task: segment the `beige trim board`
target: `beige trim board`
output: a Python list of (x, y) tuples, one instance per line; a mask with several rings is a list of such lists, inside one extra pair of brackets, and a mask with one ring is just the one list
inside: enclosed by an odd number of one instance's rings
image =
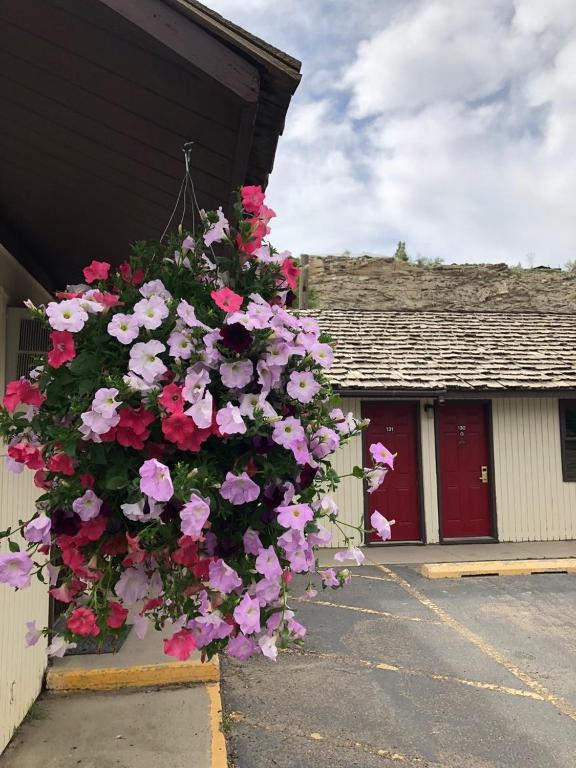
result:
[(450, 563), (434, 563), (422, 565), (420, 571), (421, 575), (429, 579), (458, 578), (465, 576), (472, 576), (495, 575), (501, 576), (524, 575), (538, 573), (576, 573), (576, 557), (566, 559), (545, 559), (502, 561), (485, 561)]
[(198, 661), (161, 663), (123, 667), (95, 668), (89, 669), (69, 667), (69, 668), (50, 668), (46, 677), (46, 688), (51, 691), (97, 691), (152, 687), (194, 683), (217, 683), (220, 679), (219, 662), (215, 659), (210, 662), (202, 663)]

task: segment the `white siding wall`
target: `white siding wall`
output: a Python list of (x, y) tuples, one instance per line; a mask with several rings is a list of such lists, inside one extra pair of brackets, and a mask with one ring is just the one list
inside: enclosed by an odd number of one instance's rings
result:
[(493, 400), (493, 430), (498, 529), (500, 541), (564, 540), (576, 538), (576, 482), (563, 482), (562, 475), (558, 400), (550, 398), (503, 398)]
[[(498, 535), (499, 541), (535, 541), (576, 539), (576, 482), (563, 482), (562, 475), (558, 400), (551, 398), (495, 398), (492, 402), (495, 489)], [(427, 413), (422, 406), (431, 400), (422, 400), (420, 410), (422, 481), (427, 543), (438, 543), (439, 537), (434, 420), (432, 412)], [(364, 504), (362, 483), (354, 478), (345, 478), (333, 496), (340, 509), (340, 519), (346, 523), (358, 524), (363, 518)], [(334, 455), (334, 465), (339, 474), (347, 474), (354, 465), (362, 465), (361, 437), (356, 437)], [(361, 414), (361, 399), (343, 399), (342, 409), (351, 411), (359, 418)], [(334, 526), (332, 546), (340, 546), (344, 544), (342, 535)]]
[[(45, 626), (48, 619), (48, 594), (45, 586), (35, 580), (29, 589), (17, 592), (7, 585), (0, 585), (0, 753), (2, 751), (39, 693), (46, 664), (46, 643), (42, 640), (35, 647), (26, 648), (24, 644), (25, 622), (36, 619), (38, 626)], [(0, 458), (0, 529), (4, 529), (33, 513), (38, 491), (33, 484), (30, 473), (15, 476), (4, 469), (4, 460)], [(6, 332), (5, 319), (6, 295), (0, 286), (0, 392), (4, 393), (4, 368)], [(0, 442), (0, 454), (5, 454), (5, 446)], [(6, 543), (1, 543), (2, 551), (6, 551)]]

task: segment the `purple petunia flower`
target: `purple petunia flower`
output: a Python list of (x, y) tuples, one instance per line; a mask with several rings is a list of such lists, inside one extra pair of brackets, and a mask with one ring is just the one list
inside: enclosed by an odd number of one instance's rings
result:
[(209, 568), (209, 587), (226, 595), (242, 585), (242, 581), (234, 569), (230, 567), (221, 559), (210, 563)]
[(88, 521), (98, 516), (103, 502), (92, 490), (88, 489), (83, 495), (75, 500), (72, 505), (73, 510), (80, 518), (84, 522)]
[(140, 468), (139, 472), (140, 476), (140, 490), (146, 495), (156, 501), (169, 501), (173, 495), (174, 491), (169, 469), (167, 466), (155, 459), (151, 459), (144, 462)]
[(220, 490), (220, 495), (225, 499), (236, 505), (252, 502), (256, 500), (260, 493), (260, 488), (258, 484), (254, 482), (245, 471), (240, 475), (235, 475), (230, 472), (228, 472)]
[(240, 627), (241, 631), (247, 635), (255, 633), (260, 631), (260, 604), (258, 598), (252, 598), (246, 593), (234, 610), (234, 618)]
[(268, 579), (275, 579), (281, 576), (282, 570), (279, 560), (273, 546), (271, 544), (267, 549), (262, 548), (258, 554), (255, 564), (256, 571), (264, 576)]
[(310, 506), (306, 504), (296, 504), (292, 505), (282, 506), (278, 507), (278, 523), (284, 527), (303, 531), (306, 523), (313, 519), (314, 515)]
[(192, 494), (189, 502), (186, 503), (180, 511), (181, 524), (180, 527), (183, 534), (197, 540), (201, 537), (202, 529), (208, 519), (210, 513), (210, 509), (208, 503), (196, 494)]
[(226, 649), (226, 654), (242, 661), (245, 661), (253, 655), (258, 649), (258, 645), (251, 639), (240, 633), (235, 637), (230, 639)]
[(253, 363), (249, 360), (241, 360), (230, 363), (223, 363), (220, 367), (220, 372), (222, 383), (230, 389), (240, 389), (247, 385), (251, 380), (253, 375)]
[(8, 552), (10, 553), (0, 554), (0, 583), (6, 583), (18, 589), (27, 588), (30, 584), (30, 574), (35, 564), (25, 552)]

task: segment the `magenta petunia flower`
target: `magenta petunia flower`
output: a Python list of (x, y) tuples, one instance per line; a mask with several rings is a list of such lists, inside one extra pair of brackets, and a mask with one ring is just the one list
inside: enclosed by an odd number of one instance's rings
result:
[(140, 490), (146, 495), (156, 501), (168, 501), (172, 498), (174, 491), (169, 469), (167, 466), (155, 459), (151, 459), (144, 462), (139, 471), (140, 477)]
[(226, 287), (211, 292), (211, 297), (219, 308), (228, 313), (233, 312), (237, 312), (241, 308), (243, 301), (243, 297)]
[(73, 511), (79, 516), (82, 521), (86, 522), (98, 516), (103, 502), (92, 490), (88, 489), (83, 495), (75, 500), (72, 505)]
[(0, 554), (0, 583), (6, 583), (18, 589), (27, 588), (30, 584), (30, 574), (34, 566), (33, 562), (26, 552), (10, 552), (8, 553)]
[(236, 475), (228, 472), (220, 490), (220, 495), (225, 499), (236, 505), (244, 504), (255, 501), (258, 497), (260, 493), (260, 488), (258, 484), (254, 482), (246, 472)]
[(228, 594), (242, 585), (242, 581), (234, 569), (227, 565), (221, 558), (209, 564), (209, 586), (213, 589), (218, 591), (224, 594)]
[(165, 655), (176, 657), (179, 661), (187, 661), (192, 653), (196, 648), (196, 644), (194, 636), (192, 632), (186, 629), (182, 629), (174, 634), (172, 637), (163, 641)]
[(256, 571), (264, 576), (268, 579), (275, 579), (280, 577), (282, 573), (282, 568), (273, 546), (271, 544), (267, 549), (262, 548), (258, 554), (255, 564)]
[(246, 636), (260, 631), (260, 604), (258, 598), (252, 598), (246, 593), (234, 610), (233, 615), (241, 630)]
[(277, 518), (279, 524), (286, 528), (291, 528), (296, 530), (303, 531), (307, 523), (313, 519), (314, 515), (310, 506), (306, 504), (296, 504), (294, 505), (281, 506), (277, 508), (279, 513)]
[(192, 494), (189, 500), (180, 511), (181, 524), (180, 527), (183, 534), (197, 540), (200, 538), (203, 527), (208, 519), (210, 513), (210, 509), (208, 503), (196, 494)]
[(369, 446), (370, 453), (375, 463), (386, 465), (393, 469), (395, 455), (390, 452), (382, 443), (375, 443)]
[(380, 512), (376, 511), (371, 514), (370, 521), (372, 526), (376, 531), (379, 537), (384, 541), (391, 539), (391, 526), (396, 522), (393, 520), (388, 521)]
[(251, 380), (253, 375), (253, 363), (249, 360), (241, 360), (230, 363), (225, 363), (220, 366), (220, 375), (223, 384), (230, 389), (240, 389), (247, 385)]
[(316, 395), (320, 389), (320, 385), (315, 379), (313, 374), (308, 371), (293, 371), (290, 375), (287, 387), (288, 394), (293, 398), (305, 404), (309, 403)]

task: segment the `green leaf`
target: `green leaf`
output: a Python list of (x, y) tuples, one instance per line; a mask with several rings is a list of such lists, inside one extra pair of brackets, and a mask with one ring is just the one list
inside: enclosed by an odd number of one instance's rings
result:
[(117, 464), (111, 466), (106, 473), (104, 484), (106, 489), (111, 490), (118, 490), (124, 488), (128, 485), (127, 467), (123, 464)]
[(361, 467), (355, 466), (352, 470), (352, 475), (357, 478), (362, 479), (364, 478), (364, 471)]
[(15, 552), (20, 552), (20, 548), (18, 544), (17, 543), (13, 541), (9, 541), (8, 544), (10, 552), (17, 553)]

